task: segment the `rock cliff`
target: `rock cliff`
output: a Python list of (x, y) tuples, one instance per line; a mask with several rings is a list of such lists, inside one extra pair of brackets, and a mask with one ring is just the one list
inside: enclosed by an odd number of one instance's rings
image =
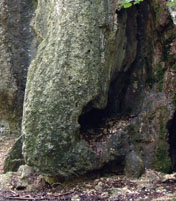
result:
[[(176, 104), (175, 99), (176, 37), (176, 33), (174, 8), (168, 9), (164, 1), (160, 0), (145, 1), (140, 4), (127, 9), (120, 8), (119, 2), (114, 0), (77, 1), (45, 1), (41, 0), (30, 2), (20, 0), (18, 5), (25, 5), (29, 15), (26, 19), (22, 12), (15, 10), (21, 17), (20, 25), (15, 23), (19, 30), (26, 27), (26, 33), (22, 32), (17, 43), (20, 47), (33, 52), (32, 57), (28, 52), (18, 59), (18, 54), (21, 50), (15, 49), (14, 62), (21, 62), (21, 66), (17, 70), (19, 77), (15, 77), (9, 70), (8, 76), (11, 84), (8, 101), (15, 97), (15, 93), (26, 88), (22, 121), (22, 143), (22, 147), (25, 163), (38, 169), (41, 174), (52, 177), (57, 176), (67, 177), (84, 174), (89, 171), (102, 168), (109, 169), (117, 173), (123, 171), (129, 176), (139, 177), (144, 171), (145, 167), (167, 172), (175, 170), (176, 163), (175, 122), (175, 110)], [(35, 6), (35, 14), (31, 23), (36, 37), (31, 32), (29, 23)], [(27, 78), (27, 83), (25, 88), (25, 72), (30, 62)], [(19, 67), (18, 63), (14, 63), (9, 69)], [(16, 104), (22, 106), (23, 94), (21, 99)], [(0, 4), (0, 8), (4, 10), (4, 4)], [(3, 61), (7, 60), (4, 52)], [(15, 33), (8, 28), (10, 34)], [(5, 90), (6, 83), (1, 87)], [(32, 60), (35, 54), (37, 46), (36, 57)], [(14, 14), (11, 10), (8, 14)], [(6, 19), (5, 25), (9, 24)]]

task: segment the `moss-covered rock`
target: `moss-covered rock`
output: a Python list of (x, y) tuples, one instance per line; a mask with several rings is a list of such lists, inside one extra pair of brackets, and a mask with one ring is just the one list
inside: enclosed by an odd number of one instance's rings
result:
[[(126, 25), (127, 16), (125, 11), (119, 25), (117, 23), (116, 3), (107, 0), (83, 1), (78, 0), (75, 2), (68, 0), (63, 3), (62, 1), (47, 1), (39, 0), (33, 25), (36, 33), (41, 42), (39, 46), (36, 58), (32, 63), (29, 70), (26, 92), (22, 131), (24, 136), (23, 153), (27, 164), (37, 167), (42, 173), (50, 176), (61, 175), (68, 176), (75, 173), (82, 174), (87, 171), (101, 166), (98, 161), (96, 154), (85, 141), (79, 139), (79, 126), (78, 119), (83, 110), (86, 105), (90, 106), (88, 110), (94, 108), (103, 109), (106, 105), (109, 85), (115, 73), (122, 69), (126, 51), (123, 47), (127, 44), (126, 32)], [(135, 51), (130, 52), (135, 56)], [(136, 46), (135, 40), (133, 45)], [(134, 60), (132, 56), (131, 62)]]

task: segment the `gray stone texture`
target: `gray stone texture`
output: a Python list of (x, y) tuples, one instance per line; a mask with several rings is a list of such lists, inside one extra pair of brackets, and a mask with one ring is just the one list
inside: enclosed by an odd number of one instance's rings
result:
[[(120, 38), (125, 36), (125, 22), (127, 17), (125, 14), (120, 25), (117, 24), (116, 1), (99, 0), (91, 1), (82, 1), (78, 0), (73, 3), (71, 0), (63, 1), (47, 1), (39, 0), (33, 25), (38, 37), (41, 40), (35, 60), (32, 63), (29, 70), (24, 107), (24, 111), (22, 131), (24, 136), (23, 153), (27, 164), (38, 167), (43, 174), (54, 175), (60, 174), (66, 176), (76, 173), (81, 174), (88, 171), (102, 166), (103, 164), (97, 157), (95, 152), (89, 146), (86, 141), (80, 140), (78, 119), (84, 107), (89, 104), (88, 110), (95, 108), (104, 109), (107, 103), (107, 96), (109, 85), (115, 71), (119, 71), (122, 66), (126, 51), (121, 48), (128, 40)], [(118, 47), (113, 44), (119, 43)]]
[(23, 101), (25, 85), (26, 81), (27, 69), (29, 65), (35, 51), (35, 45), (32, 45), (33, 38), (33, 34), (32, 30), (29, 26), (32, 17), (33, 9), (32, 1), (28, 0), (27, 1), (23, 0), (1, 0), (0, 5), (0, 81), (0, 116), (1, 134), (8, 135), (6, 134), (11, 134), (20, 135), (20, 127), (22, 112)]
[[(0, 85), (0, 133), (13, 130), (20, 130), (21, 115), (27, 68), (30, 64), (27, 80), (22, 123), (22, 139), (17, 141), (8, 156), (5, 167), (11, 166), (13, 170), (18, 168), (16, 161), (23, 161), (23, 155), (26, 164), (39, 170), (48, 180), (55, 181), (60, 178), (82, 175), (92, 170), (99, 169), (105, 166), (116, 173), (123, 169), (127, 176), (138, 177), (143, 173), (145, 167), (167, 172), (171, 170), (171, 159), (169, 155), (169, 139), (172, 129), (168, 129), (168, 122), (174, 122), (173, 116), (176, 106), (176, 82), (175, 77), (176, 31), (166, 6), (162, 0), (145, 1), (141, 4), (128, 9), (119, 9), (118, 0), (79, 0), (71, 1), (45, 0), (31, 1), (17, 0), (13, 1), (7, 0), (0, 3), (1, 22), (0, 27), (0, 53), (0, 74), (2, 81)], [(91, 111), (95, 111), (94, 115), (101, 118), (98, 112), (102, 110), (105, 119), (101, 139), (97, 137), (96, 129), (90, 128), (95, 136), (90, 135), (86, 138), (82, 130), (89, 122), (80, 123), (80, 116), (87, 115), (88, 121), (92, 118)], [(30, 21), (35, 7), (34, 21)], [(31, 22), (36, 37), (32, 35)]]

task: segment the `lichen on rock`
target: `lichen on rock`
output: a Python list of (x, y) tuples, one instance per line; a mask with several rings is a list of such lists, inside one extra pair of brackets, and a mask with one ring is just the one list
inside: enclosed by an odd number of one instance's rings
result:
[(108, 45), (116, 42), (116, 33), (117, 29), (116, 14), (116, 5), (115, 1), (102, 1), (98, 0), (94, 1), (89, 0), (84, 2), (77, 0), (74, 4), (69, 0), (64, 2), (60, 1), (50, 1), (46, 2), (39, 0), (34, 21), (34, 25), (35, 31), (41, 40), (36, 58), (32, 63), (29, 70), (24, 107), (23, 125), (22, 130), (24, 136), (23, 153), (27, 164), (38, 167), (43, 174), (54, 175), (59, 174), (69, 176), (75, 172), (82, 173), (95, 168), (97, 159), (96, 155), (86, 142), (79, 139), (79, 128), (78, 119), (84, 107), (90, 102), (92, 108), (104, 108), (107, 103), (107, 94), (112, 75), (115, 70), (115, 64), (113, 59), (111, 62), (111, 55), (115, 56), (117, 54), (112, 47), (109, 50)]

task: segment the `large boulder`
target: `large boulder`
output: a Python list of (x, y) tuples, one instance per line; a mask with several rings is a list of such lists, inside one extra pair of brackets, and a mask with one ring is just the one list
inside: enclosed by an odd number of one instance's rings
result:
[[(126, 35), (126, 31), (127, 13), (124, 11), (119, 17), (121, 23), (117, 24), (117, 5), (116, 1), (99, 0), (93, 1), (86, 1), (78, 0), (74, 1), (68, 0), (64, 1), (47, 1), (39, 0), (33, 25), (40, 42), (37, 55), (35, 59), (32, 63), (29, 70), (25, 98), (22, 128), (23, 137), (23, 152), (25, 160), (28, 165), (37, 167), (43, 175), (54, 176), (59, 175), (68, 176), (76, 174), (82, 174), (88, 171), (102, 167), (105, 162), (108, 162), (109, 158), (104, 159), (102, 154), (97, 154), (91, 146), (84, 140), (80, 138), (79, 131), (80, 127), (78, 120), (81, 114), (89, 111), (93, 108), (102, 109), (106, 107), (109, 86), (116, 73), (123, 70), (126, 71), (135, 58), (137, 43), (135, 39), (135, 33), (136, 29), (134, 28), (128, 39)], [(128, 41), (131, 48), (125, 48)], [(125, 61), (127, 53), (129, 61)], [(132, 18), (133, 11), (128, 19)], [(126, 68), (122, 68), (125, 64)]]
[[(114, 171), (114, 166), (127, 164), (125, 169), (128, 176), (140, 176), (145, 167), (165, 171), (170, 171), (172, 164), (169, 155), (169, 146), (168, 139), (171, 134), (167, 126), (168, 122), (173, 118), (176, 97), (173, 93), (175, 80), (173, 77), (175, 60), (174, 54), (175, 50), (175, 31), (167, 8), (161, 0), (145, 1), (137, 7), (119, 11), (117, 2), (112, 0), (80, 1), (82, 0), (50, 1), (39, 0), (33, 22), (33, 27), (40, 43), (35, 60), (30, 65), (27, 82), (22, 126), (23, 142), (23, 155), (27, 165), (36, 167), (44, 175), (49, 178), (83, 174), (91, 170), (100, 168), (109, 163)], [(91, 134), (87, 138), (80, 133), (80, 124), (86, 124), (88, 119), (93, 118), (91, 114), (98, 115), (97, 111), (103, 110), (107, 106), (106, 113), (121, 116), (102, 138), (91, 140)], [(135, 171), (136, 167), (134, 161), (139, 165), (139, 170)]]

